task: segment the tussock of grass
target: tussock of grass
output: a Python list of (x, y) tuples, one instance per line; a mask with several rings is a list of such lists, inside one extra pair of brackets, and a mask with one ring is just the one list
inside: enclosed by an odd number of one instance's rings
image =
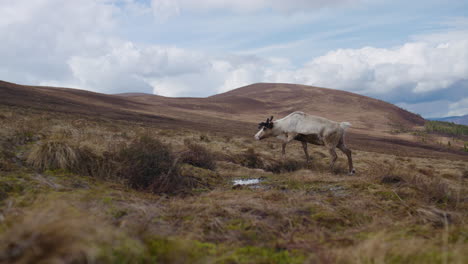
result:
[(78, 147), (72, 146), (65, 142), (61, 141), (50, 140), (39, 144), (35, 145), (32, 149), (27, 158), (27, 162), (34, 167), (41, 170), (52, 169), (72, 169), (76, 168), (79, 164), (80, 160), (80, 151)]
[(89, 148), (84, 146), (80, 147), (63, 140), (47, 140), (49, 141), (42, 142), (34, 146), (29, 153), (27, 157), (27, 163), (33, 167), (42, 171), (47, 170), (55, 170), (59, 169), (69, 171), (77, 174), (89, 176), (101, 177), (106, 174), (106, 164), (104, 164), (104, 158), (97, 155)]

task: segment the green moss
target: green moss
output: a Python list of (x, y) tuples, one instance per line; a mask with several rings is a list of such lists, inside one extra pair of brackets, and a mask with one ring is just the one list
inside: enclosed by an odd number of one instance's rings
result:
[(194, 241), (171, 239), (164, 239), (158, 238), (147, 241), (148, 250), (154, 263), (232, 263), (276, 263), (280, 264), (285, 263), (303, 263), (305, 257), (297, 252), (291, 252), (284, 250), (277, 250), (269, 248), (265, 248), (249, 246), (245, 247), (233, 248), (227, 245), (222, 244), (218, 245), (211, 243)]
[(213, 244), (194, 241), (160, 238), (155, 238), (147, 241), (147, 246), (150, 259), (156, 263), (204, 263), (208, 259), (217, 253), (217, 246)]
[(274, 263), (280, 264), (293, 263), (304, 263), (304, 256), (297, 254), (290, 254), (290, 251), (282, 250), (278, 251), (273, 249), (248, 246), (236, 249), (233, 253), (228, 254), (220, 258), (220, 259), (217, 263)]
[[(5, 199), (9, 197), (16, 197), (25, 196), (17, 201), (20, 202), (23, 200), (34, 200), (35, 195), (43, 190), (45, 188), (42, 186), (38, 186), (37, 182), (35, 182), (27, 172), (19, 171), (13, 171), (15, 172), (3, 173), (0, 174), (0, 202)], [(18, 205), (23, 206), (23, 204), (19, 203)]]

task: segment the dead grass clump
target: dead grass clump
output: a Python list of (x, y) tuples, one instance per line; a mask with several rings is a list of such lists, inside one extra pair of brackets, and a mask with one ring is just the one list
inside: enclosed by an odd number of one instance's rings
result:
[(67, 170), (71, 172), (83, 175), (93, 175), (96, 170), (96, 161), (98, 158), (88, 147), (79, 147), (68, 143), (62, 140), (48, 140), (48, 141), (35, 145), (32, 149), (27, 157), (27, 163), (40, 170), (53, 170), (60, 169)]
[(445, 211), (443, 211), (434, 207), (428, 207), (424, 208), (420, 208), (416, 209), (416, 213), (420, 222), (424, 224), (430, 224), (434, 226), (439, 228), (453, 224), (454, 220), (454, 219), (453, 215)]
[(214, 156), (208, 149), (201, 145), (190, 142), (186, 144), (188, 150), (182, 153), (181, 158), (181, 162), (189, 164), (198, 167), (211, 170), (215, 170), (216, 166), (214, 159)]
[(430, 202), (449, 204), (455, 204), (456, 202), (454, 192), (449, 186), (446, 182), (439, 178), (433, 179), (424, 179), (419, 176), (414, 176), (412, 180), (412, 184), (424, 194), (428, 198)]
[(177, 193), (186, 190), (192, 186), (191, 179), (181, 176), (179, 172), (179, 166), (178, 161), (173, 154), (169, 146), (156, 139), (151, 138), (147, 136), (143, 136), (133, 142), (127, 147), (123, 148), (118, 155), (118, 159), (122, 165), (119, 171), (120, 177), (125, 180), (130, 187), (139, 190), (148, 190), (157, 193)]
[(77, 147), (69, 145), (69, 144), (63, 141), (50, 140), (39, 144), (35, 145), (32, 149), (27, 158), (27, 162), (34, 167), (41, 170), (50, 169), (70, 169), (75, 167), (78, 165), (80, 157), (79, 150)]

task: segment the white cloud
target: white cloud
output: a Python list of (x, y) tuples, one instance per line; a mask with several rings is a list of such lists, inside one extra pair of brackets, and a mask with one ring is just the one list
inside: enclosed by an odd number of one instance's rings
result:
[[(169, 76), (173, 78), (186, 74), (197, 73), (208, 66), (204, 56), (200, 54), (172, 47), (150, 46), (138, 46), (131, 42), (126, 42), (114, 41), (108, 51), (98, 56), (74, 56), (69, 59), (68, 64), (71, 70), (73, 76), (82, 86), (91, 88), (96, 91), (108, 93), (115, 93), (120, 91), (137, 90), (144, 92), (152, 92), (153, 88), (150, 84), (158, 83), (154, 80), (160, 78), (162, 81)], [(171, 93), (162, 95), (181, 95), (174, 93), (178, 90), (168, 89)]]
[(404, 89), (406, 93), (421, 94), (447, 88), (459, 81), (468, 79), (468, 40), (457, 40), (436, 44), (418, 42), (405, 44), (399, 47), (388, 49), (368, 47), (357, 49), (341, 49), (330, 52), (323, 56), (313, 59), (302, 68), (296, 72), (296, 79), (308, 84), (335, 88), (374, 95), (387, 93), (392, 91)]
[(0, 6), (0, 34), (1, 38), (0, 45), (0, 72), (8, 72), (8, 80), (35, 84), (47, 79), (62, 78), (70, 73), (65, 62), (72, 55), (84, 55), (91, 56), (101, 53), (106, 47), (106, 43), (112, 35), (115, 28), (115, 20), (113, 16), (116, 11), (115, 7), (102, 1), (89, 0), (75, 1), (47, 0), (3, 0)]

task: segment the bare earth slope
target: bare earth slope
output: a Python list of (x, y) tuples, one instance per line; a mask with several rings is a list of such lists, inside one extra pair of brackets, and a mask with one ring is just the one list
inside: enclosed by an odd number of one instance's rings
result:
[(424, 119), (419, 116), (388, 103), (368, 97), (342, 91), (301, 85), (261, 83), (243, 87), (221, 94), (205, 98), (171, 98), (154, 95), (133, 93), (116, 95), (108, 95), (74, 89), (30, 86), (26, 86), (0, 81), (0, 104), (3, 105), (76, 114), (82, 117), (95, 117), (136, 121), (166, 128), (177, 128), (203, 130), (245, 136), (253, 135), (256, 131), (256, 124), (271, 115), (280, 118), (294, 111), (301, 111), (339, 121), (348, 121), (354, 125), (348, 134), (348, 143), (354, 148), (373, 151), (394, 153), (402, 155), (435, 156), (465, 155), (460, 152), (417, 142), (408, 135), (398, 137), (389, 133), (396, 128), (413, 129), (424, 124)]

